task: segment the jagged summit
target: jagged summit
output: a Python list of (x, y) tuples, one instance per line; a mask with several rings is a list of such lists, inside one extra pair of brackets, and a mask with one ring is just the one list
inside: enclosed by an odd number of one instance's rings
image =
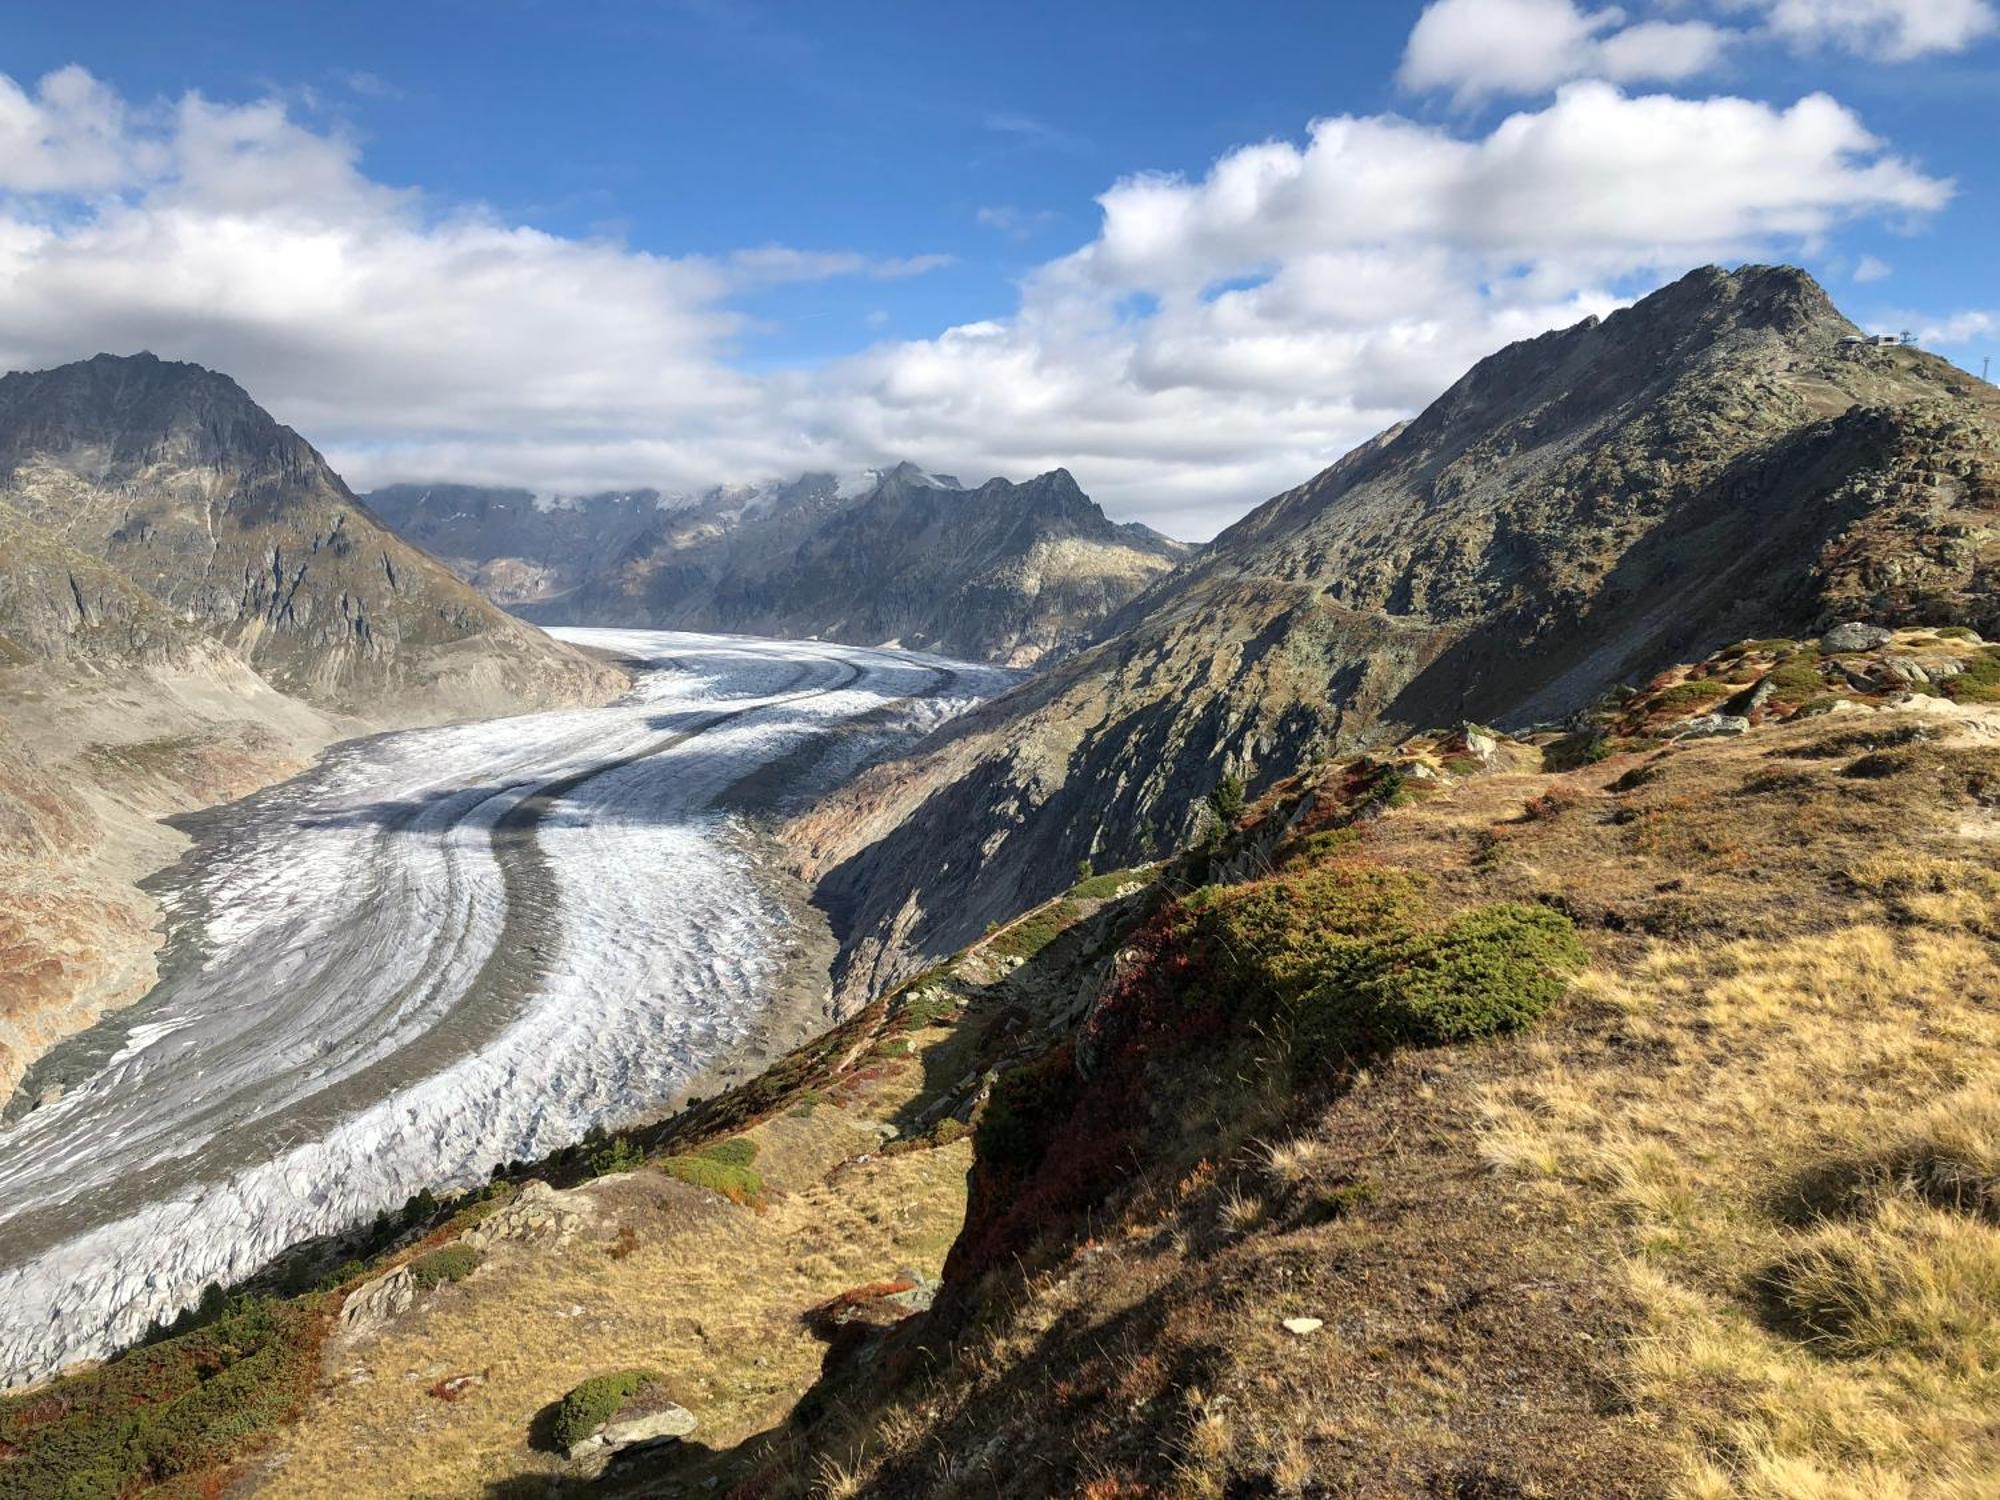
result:
[(105, 354), (43, 371), (9, 373), (0, 379), (0, 462), (72, 445), (101, 448), (110, 463), (142, 463), (175, 459), (191, 463), (213, 463), (246, 450), (292, 449), (291, 460), (303, 463), (311, 448), (297, 434), (275, 422), (231, 377), (197, 364), (164, 360), (147, 351), (131, 355)]
[(791, 483), (711, 491), (660, 506), (593, 497), (550, 511), (493, 493), (452, 486), (448, 504), (436, 504), (427, 488), (404, 486), (373, 493), (368, 504), (509, 606), (545, 623), (629, 624), (827, 638), (865, 644), (889, 641), (951, 655), (1026, 665), (1077, 647), (1110, 614), (1176, 565), (1190, 550), (1155, 533), (1112, 523), (1064, 468), (1018, 483), (995, 477), (967, 490), (958, 479), (906, 461), (845, 479), (810, 473)]

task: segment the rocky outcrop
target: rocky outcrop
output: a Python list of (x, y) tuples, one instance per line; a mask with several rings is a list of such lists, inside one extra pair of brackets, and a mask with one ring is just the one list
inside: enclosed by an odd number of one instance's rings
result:
[(414, 1307), (419, 1295), (418, 1283), (408, 1267), (403, 1266), (363, 1284), (348, 1295), (343, 1302), (338, 1320), (338, 1331), (343, 1340), (356, 1340), (378, 1332)]
[(1258, 509), (1109, 622), (1098, 644), (951, 726), (903, 759), (876, 768), (790, 831), (794, 848), (846, 938), (848, 995), (857, 996), (1065, 886), (1083, 859), (1103, 869), (1164, 854), (1196, 833), (1205, 794), (1230, 773), (1257, 791), (1311, 761), (1461, 718), (1515, 724), (1564, 718), (1616, 683), (1749, 635), (1817, 634), (1841, 622), (1953, 619), (1986, 629), (1999, 615), (2000, 393), (1920, 350), (1844, 344), (1853, 327), (1801, 271), (1699, 270), (1615, 315), (1521, 342), (1481, 362), (1421, 415)]
[(645, 492), (542, 505), (525, 493), (458, 486), (399, 486), (369, 495), (370, 507), (523, 615), (544, 623), (622, 624), (882, 643), (1022, 666), (1072, 651), (1105, 619), (1181, 561), (1191, 550), (1140, 526), (1114, 524), (1061, 469), (1018, 485), (996, 478), (974, 489), (905, 464), (849, 486), (824, 473), (782, 485), (722, 489), (676, 500)]

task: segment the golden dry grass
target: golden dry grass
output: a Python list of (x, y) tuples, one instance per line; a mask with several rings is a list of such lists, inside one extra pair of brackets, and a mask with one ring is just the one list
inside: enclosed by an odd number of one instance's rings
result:
[[(1483, 1143), (1491, 1163), (1542, 1180), (1548, 1192), (1610, 1202), (1627, 1225), (1625, 1274), (1648, 1319), (1626, 1362), (1629, 1395), (1675, 1434), (1686, 1464), (1675, 1493), (1687, 1500), (1961, 1499), (2000, 1492), (2000, 1224), (1983, 1213), (2000, 1138), (2000, 965), (1957, 906), (1922, 927), (1858, 924), (1811, 937), (1739, 941), (1703, 950), (1659, 944), (1626, 972), (1587, 975), (1589, 996), (1614, 1014), (1626, 1048), (1662, 1060), (1648, 1073), (1601, 1061), (1582, 1067), (1544, 1046), (1538, 1070), (1488, 1091)], [(1865, 883), (1931, 889), (1940, 881), (1905, 879), (1911, 859), (1882, 859)], [(1969, 895), (1984, 883), (1953, 877), (1949, 886)]]
[[(583, 1379), (607, 1369), (643, 1365), (666, 1371), (673, 1396), (698, 1414), (702, 1443), (725, 1448), (779, 1421), (817, 1376), (825, 1348), (800, 1321), (803, 1311), (855, 1285), (879, 1280), (905, 1265), (935, 1275), (962, 1220), (970, 1142), (882, 1156), (854, 1110), (886, 1114), (913, 1093), (922, 1073), (919, 1054), (896, 1066), (850, 1109), (828, 1104), (755, 1127), (759, 1168), (777, 1192), (761, 1214), (648, 1170), (589, 1183), (572, 1197), (590, 1208), (590, 1225), (563, 1249), (499, 1247), (476, 1277), (441, 1292), (428, 1308), (330, 1360), (328, 1387), (257, 1475), (256, 1493), (289, 1500), (478, 1495), (495, 1482), (563, 1468), (554, 1457), (528, 1446), (536, 1413)], [(484, 1373), (485, 1382), (452, 1403), (430, 1394), (436, 1380), (457, 1373)]]

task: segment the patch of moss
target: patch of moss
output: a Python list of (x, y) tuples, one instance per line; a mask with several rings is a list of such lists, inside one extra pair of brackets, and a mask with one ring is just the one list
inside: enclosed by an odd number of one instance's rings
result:
[(470, 1275), (482, 1262), (481, 1252), (460, 1242), (439, 1248), (410, 1262), (408, 1269), (420, 1287), (428, 1290), (444, 1283), (461, 1281)]
[(1679, 683), (1662, 691), (1651, 702), (1648, 711), (1657, 714), (1681, 714), (1733, 695), (1735, 689), (1728, 683), (1714, 679), (1700, 679)]
[(747, 1137), (738, 1136), (712, 1142), (702, 1147), (694, 1154), (704, 1159), (732, 1167), (747, 1168), (754, 1164), (759, 1154), (758, 1144)]
[(1817, 649), (1802, 651), (1779, 662), (1764, 679), (1771, 686), (1773, 698), (1784, 703), (1801, 704), (1815, 700), (1824, 695), (1825, 685)]
[(1070, 897), (1079, 900), (1099, 900), (1110, 899), (1122, 888), (1134, 883), (1149, 884), (1159, 876), (1158, 868), (1141, 866), (1094, 875), (1078, 882), (1068, 893)]
[(1939, 628), (1935, 633), (1938, 638), (1960, 640), (1980, 640), (1979, 633), (1969, 627), (1958, 625), (1952, 625)]
[(664, 1384), (664, 1376), (658, 1371), (642, 1368), (632, 1368), (591, 1377), (565, 1394), (558, 1407), (551, 1429), (554, 1441), (565, 1450), (587, 1438), (599, 1427), (610, 1420), (625, 1403), (648, 1387)]

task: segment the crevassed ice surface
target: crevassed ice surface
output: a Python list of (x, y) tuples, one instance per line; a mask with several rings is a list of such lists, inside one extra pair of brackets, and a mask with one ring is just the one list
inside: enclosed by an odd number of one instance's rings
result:
[(840, 764), (888, 751), (1008, 683), (1008, 674), (912, 653), (664, 632), (572, 629), (553, 633), (642, 660), (633, 693), (604, 709), (539, 714), (349, 742), (302, 777), (201, 819), (196, 849), (166, 883), (169, 937), (160, 983), (145, 1000), (61, 1048), (74, 1082), (62, 1097), (0, 1129), (0, 1381), (13, 1384), (121, 1345), (195, 1300), (204, 1285), (246, 1277), (287, 1245), (399, 1205), (418, 1188), (472, 1184), (499, 1161), (532, 1158), (660, 1101), (744, 1039), (770, 995), (784, 911), (760, 890), (717, 799), (746, 774), (779, 761), (864, 714), (868, 732), (831, 747)]

